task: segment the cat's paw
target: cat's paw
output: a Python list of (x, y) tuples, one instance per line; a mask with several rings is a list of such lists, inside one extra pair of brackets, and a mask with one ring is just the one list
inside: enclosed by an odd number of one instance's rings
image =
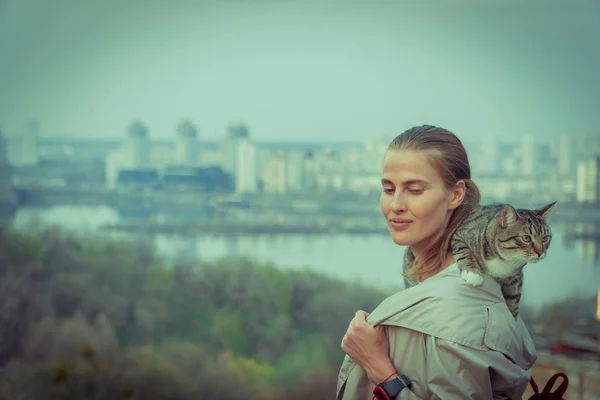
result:
[(469, 271), (464, 269), (461, 273), (461, 275), (462, 279), (469, 284), (474, 286), (478, 286), (482, 284), (483, 283), (483, 279), (482, 275), (476, 272)]

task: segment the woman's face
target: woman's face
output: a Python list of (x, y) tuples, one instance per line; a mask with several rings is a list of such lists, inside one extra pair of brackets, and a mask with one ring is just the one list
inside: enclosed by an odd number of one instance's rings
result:
[(388, 150), (384, 162), (382, 185), (383, 189), (380, 200), (381, 210), (387, 220), (389, 229), (392, 239), (396, 244), (408, 246), (416, 253), (423, 250), (441, 234), (447, 224), (452, 212), (462, 201), (464, 190), (456, 189), (448, 190), (444, 185), (442, 178), (428, 160), (426, 153), (414, 150)]

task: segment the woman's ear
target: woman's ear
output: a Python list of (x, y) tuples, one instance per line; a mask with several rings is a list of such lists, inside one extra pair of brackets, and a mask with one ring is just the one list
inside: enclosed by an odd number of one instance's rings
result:
[(453, 210), (460, 206), (465, 196), (466, 192), (466, 184), (463, 180), (459, 180), (455, 185), (450, 194), (450, 202), (448, 208), (449, 210)]

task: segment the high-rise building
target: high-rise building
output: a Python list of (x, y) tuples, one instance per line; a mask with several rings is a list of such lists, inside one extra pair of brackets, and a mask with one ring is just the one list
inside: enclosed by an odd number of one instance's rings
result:
[(22, 133), (10, 137), (8, 141), (7, 152), (7, 156), (9, 163), (16, 167), (27, 166), (34, 166), (38, 164), (38, 151), (40, 131), (40, 124), (36, 119), (28, 122)]
[(487, 174), (492, 175), (499, 174), (501, 169), (500, 148), (500, 143), (497, 136), (489, 135), (484, 139), (481, 151), (473, 155), (477, 158), (477, 172), (481, 171), (482, 174)]
[(576, 196), (577, 203), (600, 205), (600, 155), (598, 155), (582, 161), (578, 164), (577, 173)]
[(521, 163), (520, 164), (520, 175), (526, 177), (535, 175), (538, 167), (538, 154), (536, 146), (536, 142), (533, 135), (528, 134), (523, 136), (521, 141), (519, 150)]
[(12, 188), (13, 181), (12, 176), (13, 171), (11, 166), (8, 161), (7, 152), (8, 151), (7, 146), (8, 143), (0, 131), (0, 222), (8, 221), (12, 219), (18, 208), (18, 200), (15, 192)]
[(228, 126), (228, 137), (232, 139), (249, 139), (250, 137), (249, 130), (248, 126), (242, 123), (233, 123)]
[(151, 145), (147, 127), (139, 121), (135, 121), (128, 127), (125, 140), (122, 145), (115, 149), (107, 155), (105, 164), (106, 178), (106, 186), (112, 188), (116, 187), (119, 175), (123, 171), (147, 171), (152, 169), (151, 154)]
[(236, 193), (254, 193), (257, 189), (257, 150), (255, 145), (251, 142), (248, 127), (243, 123), (229, 125), (227, 135), (221, 144), (222, 160), (222, 169), (232, 177), (235, 183), (235, 189)]
[(573, 176), (575, 169), (575, 159), (574, 155), (573, 139), (565, 134), (557, 136), (552, 142), (552, 155), (556, 162), (556, 169), (560, 177), (568, 177)]
[(125, 156), (130, 159), (132, 168), (150, 168), (151, 164), (150, 155), (151, 145), (147, 127), (139, 121), (135, 121), (128, 127), (126, 139), (124, 144)]
[(236, 161), (234, 178), (235, 180), (235, 193), (246, 194), (256, 193), (257, 189), (256, 153), (256, 148), (254, 144), (247, 139), (242, 139), (237, 143), (236, 150)]
[(0, 132), (0, 164), (3, 164), (8, 163), (7, 150), (7, 141), (1, 131)]
[(303, 177), (304, 175), (303, 184), (303, 189), (308, 190), (316, 190), (318, 185), (318, 167), (314, 155), (313, 151), (307, 151), (304, 153), (303, 168)]
[[(308, 176), (310, 172), (306, 167), (307, 163), (311, 164), (312, 158), (308, 159), (306, 151), (281, 150), (269, 152), (270, 153), (263, 169), (263, 174), (264, 192), (281, 193), (298, 192), (307, 188), (307, 184), (309, 180)], [(311, 182), (314, 182), (315, 177), (313, 172)]]
[(383, 161), (388, 147), (391, 140), (385, 137), (379, 138), (371, 138), (366, 140), (363, 144), (363, 153), (365, 157), (365, 163), (364, 170), (371, 173), (380, 173), (383, 165)]
[(7, 155), (7, 147), (8, 143), (0, 130), (0, 190), (12, 184), (12, 167), (9, 163)]
[(233, 176), (235, 174), (237, 158), (237, 146), (242, 141), (246, 141), (250, 139), (248, 127), (240, 122), (236, 124), (230, 124), (227, 128), (227, 133), (225, 139), (221, 142), (222, 162), (222, 169)]
[(178, 125), (176, 134), (175, 145), (175, 163), (179, 165), (195, 165), (198, 163), (199, 149), (198, 132), (196, 127), (189, 121), (185, 121)]
[(286, 153), (287, 163), (286, 175), (287, 185), (287, 191), (292, 192), (297, 192), (301, 191), (304, 187), (305, 183), (305, 153), (302, 151), (290, 151)]
[(274, 151), (269, 154), (264, 166), (263, 173), (263, 191), (267, 193), (285, 193), (287, 189), (287, 164), (285, 154), (281, 151)]
[(120, 170), (125, 167), (129, 165), (128, 161), (127, 161), (123, 147), (122, 146), (112, 151), (106, 156), (105, 163), (105, 184), (107, 188), (113, 189), (116, 187), (118, 175)]

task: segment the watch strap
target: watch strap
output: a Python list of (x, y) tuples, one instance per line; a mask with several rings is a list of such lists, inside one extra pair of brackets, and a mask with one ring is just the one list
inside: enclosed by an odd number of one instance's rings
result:
[(380, 400), (391, 400), (395, 398), (404, 388), (409, 387), (412, 383), (409, 378), (404, 375), (397, 375), (396, 377), (388, 381), (378, 385), (374, 389), (373, 393), (376, 398)]

